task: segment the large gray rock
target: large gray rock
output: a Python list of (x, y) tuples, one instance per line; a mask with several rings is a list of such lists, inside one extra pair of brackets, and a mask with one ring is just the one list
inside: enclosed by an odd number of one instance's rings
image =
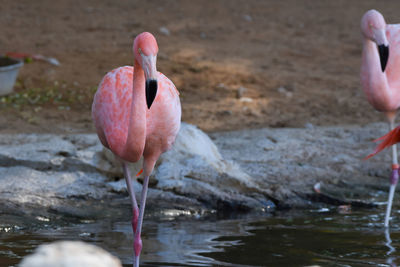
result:
[[(246, 210), (253, 209), (264, 209), (268, 200), (264, 194), (264, 190), (258, 188), (252, 178), (244, 172), (232, 161), (227, 161), (223, 159), (216, 146), (208, 136), (193, 125), (183, 124), (179, 134), (172, 149), (161, 156), (157, 163), (156, 168), (151, 178), (153, 188), (157, 189), (163, 192), (168, 192), (191, 199), (207, 208), (214, 209), (231, 209), (235, 210), (242, 209)], [(114, 156), (108, 150), (104, 149), (104, 154), (111, 166), (118, 166)], [(132, 173), (137, 173), (141, 168), (141, 162), (132, 165)], [(125, 190), (125, 182), (122, 180), (112, 185), (120, 189)], [(182, 203), (182, 206), (188, 206), (188, 203)], [(121, 172), (120, 168), (113, 170)], [(138, 198), (140, 191), (136, 191)], [(136, 186), (136, 189), (142, 189)]]
[[(281, 207), (300, 207), (315, 206), (322, 203), (371, 207), (386, 199), (386, 195), (389, 187), (389, 181), (391, 162), (389, 151), (385, 151), (369, 160), (363, 159), (373, 151), (376, 145), (372, 141), (388, 132), (388, 125), (381, 123), (376, 123), (363, 126), (317, 127), (301, 129), (256, 129), (212, 134), (214, 141), (219, 148), (223, 156), (228, 160), (234, 160), (248, 174), (252, 177), (258, 188), (264, 188), (275, 204)], [(322, 191), (318, 193), (317, 187)]]
[[(206, 210), (230, 211), (235, 210), (247, 211), (252, 210), (264, 211), (275, 207), (302, 207), (320, 205), (317, 203), (364, 205), (383, 200), (386, 196), (390, 163), (389, 153), (384, 153), (367, 162), (361, 159), (375, 148), (371, 140), (384, 134), (386, 126), (382, 124), (373, 124), (365, 126), (331, 127), (309, 127), (305, 129), (270, 129), (246, 130), (211, 134), (213, 141), (204, 133), (192, 125), (183, 124), (173, 149), (162, 155), (151, 178), (148, 202), (149, 210), (168, 210), (169, 214), (181, 214), (179, 210), (197, 213)], [(73, 216), (86, 217), (104, 216), (109, 211), (128, 210), (129, 202), (120, 164), (109, 150), (104, 149), (94, 134), (78, 134), (61, 136), (51, 135), (23, 134), (19, 135), (1, 135), (0, 140), (0, 204), (10, 212), (27, 212), (34, 207), (43, 207), (48, 210)], [(130, 165), (133, 177), (141, 168), (141, 162)], [(141, 184), (134, 182), (136, 197), (140, 198)], [(316, 184), (320, 185), (321, 193), (313, 189)]]

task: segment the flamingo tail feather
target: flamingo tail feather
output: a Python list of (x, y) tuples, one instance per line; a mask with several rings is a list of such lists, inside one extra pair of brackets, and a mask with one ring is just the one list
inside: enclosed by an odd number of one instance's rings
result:
[(385, 135), (375, 140), (374, 141), (374, 142), (379, 141), (383, 141), (379, 144), (378, 144), (373, 153), (369, 154), (365, 159), (368, 159), (374, 156), (378, 153), (385, 149), (385, 148), (393, 145), (399, 142), (400, 142), (400, 125)]

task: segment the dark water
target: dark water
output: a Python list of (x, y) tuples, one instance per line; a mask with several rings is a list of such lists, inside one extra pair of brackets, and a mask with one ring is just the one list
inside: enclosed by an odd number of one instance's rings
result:
[[(390, 232), (385, 232), (382, 227), (383, 213), (383, 209), (354, 211), (350, 213), (342, 214), (335, 209), (329, 210), (325, 209), (319, 210), (288, 212), (269, 216), (246, 217), (218, 220), (211, 217), (207, 219), (168, 216), (161, 220), (146, 218), (142, 235), (144, 247), (141, 258), (142, 266), (308, 266), (312, 265), (323, 266), (397, 266), (400, 262), (400, 223), (395, 220)], [(125, 266), (130, 266), (132, 251), (132, 235), (129, 221), (113, 221), (109, 219), (98, 221), (79, 221), (57, 226), (43, 217), (37, 217), (35, 222), (28, 222), (14, 216), (0, 215), (0, 266), (15, 266), (23, 256), (31, 252), (38, 245), (46, 242), (63, 239), (80, 239), (100, 246), (119, 257)]]

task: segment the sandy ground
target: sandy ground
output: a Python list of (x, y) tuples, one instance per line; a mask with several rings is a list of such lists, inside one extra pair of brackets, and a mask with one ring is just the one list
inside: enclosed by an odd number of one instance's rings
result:
[(187, 1), (117, 1), (113, 0), (89, 1), (52, 1), (48, 0), (34, 1), (23, 0), (17, 1), (0, 0), (0, 54), (10, 51), (42, 54), (57, 58), (62, 66), (56, 67), (43, 62), (35, 62), (25, 65), (20, 73), (16, 90), (21, 95), (32, 90), (55, 91), (61, 99), (58, 103), (52, 95), (42, 103), (31, 101), (18, 103), (13, 97), (0, 98), (0, 133), (15, 132), (51, 132), (56, 133), (93, 131), (90, 115), (91, 99), (96, 87), (106, 72), (121, 65), (131, 65), (133, 61), (131, 49), (133, 39), (139, 32), (148, 31), (154, 33), (159, 43), (158, 69), (169, 77), (180, 90), (184, 121), (198, 125), (201, 129), (211, 132), (215, 131), (248, 128), (275, 127), (303, 127), (308, 123), (315, 125), (362, 124), (383, 119), (383, 115), (373, 110), (367, 102), (359, 86), (359, 70), (361, 50), (360, 18), (366, 10), (374, 8), (382, 12), (389, 24), (399, 22), (400, 1), (354, 1), (309, 1), (305, 0), (267, 1), (248, 0), (238, 1), (229, 0)]

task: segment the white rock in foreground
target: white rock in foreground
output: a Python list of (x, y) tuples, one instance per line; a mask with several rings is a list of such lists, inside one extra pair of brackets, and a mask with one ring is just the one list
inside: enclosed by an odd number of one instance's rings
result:
[(122, 267), (121, 263), (118, 258), (117, 258), (101, 248), (96, 246), (79, 241), (60, 241), (39, 246), (34, 252), (34, 253), (24, 258), (18, 267)]

